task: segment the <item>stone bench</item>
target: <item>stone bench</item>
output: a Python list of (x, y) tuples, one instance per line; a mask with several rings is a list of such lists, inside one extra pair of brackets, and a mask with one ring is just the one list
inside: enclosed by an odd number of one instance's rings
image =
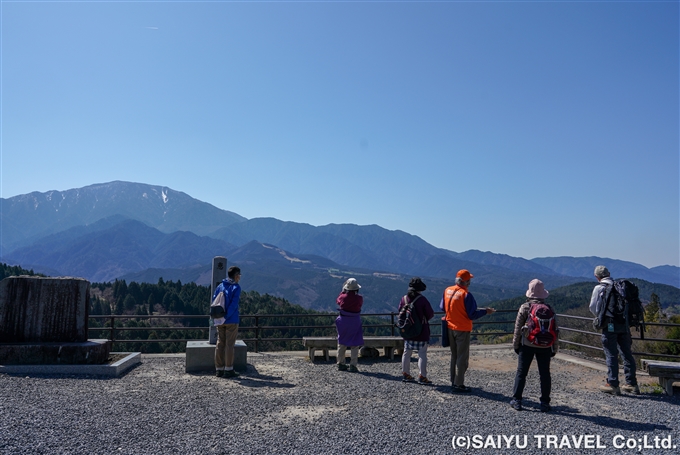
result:
[(658, 377), (659, 379), (659, 383), (668, 395), (673, 396), (673, 382), (680, 381), (680, 363), (676, 362), (661, 361), (657, 360), (641, 359), (642, 368), (651, 376)]
[[(186, 347), (186, 357), (185, 372), (190, 373), (196, 372), (215, 371), (215, 344), (210, 344), (208, 340), (203, 341), (188, 341)], [(241, 340), (237, 340), (234, 347), (234, 369), (240, 371), (245, 371), (247, 367), (247, 345)]]
[[(394, 350), (397, 349), (403, 352), (404, 346), (404, 341), (402, 337), (386, 336), (378, 336), (374, 337), (364, 337), (364, 347), (383, 348), (386, 356), (393, 360), (394, 358)], [(327, 362), (329, 359), (329, 349), (337, 349), (337, 338), (333, 337), (305, 337), (303, 340), (303, 346), (308, 349), (310, 359), (313, 363), (315, 352), (317, 349), (322, 351)]]

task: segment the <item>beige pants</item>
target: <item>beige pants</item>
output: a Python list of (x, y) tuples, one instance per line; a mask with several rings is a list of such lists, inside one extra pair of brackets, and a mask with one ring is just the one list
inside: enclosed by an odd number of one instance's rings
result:
[[(338, 343), (337, 360), (337, 364), (345, 364), (347, 358), (345, 357), (347, 346)], [(357, 366), (358, 364), (358, 358), (359, 346), (354, 346), (350, 348), (351, 350), (351, 354), (350, 365)]]
[(215, 366), (216, 370), (232, 370), (234, 362), (234, 348), (238, 330), (238, 324), (223, 324), (217, 326), (218, 336), (215, 352)]

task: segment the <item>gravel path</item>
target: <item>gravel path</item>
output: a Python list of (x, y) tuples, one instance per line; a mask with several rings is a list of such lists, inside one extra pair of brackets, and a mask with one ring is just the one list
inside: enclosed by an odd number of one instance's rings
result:
[[(278, 353), (249, 356), (248, 371), (237, 379), (222, 379), (206, 374), (185, 374), (183, 356), (143, 356), (142, 364), (119, 379), (78, 378), (62, 376), (19, 377), (0, 374), (0, 454), (316, 454), (414, 454), (613, 453), (680, 454), (680, 399), (653, 393), (652, 387), (643, 387), (643, 395), (614, 397), (596, 391), (604, 373), (557, 359), (552, 363), (553, 413), (538, 413), (539, 380), (534, 363), (525, 390), (526, 411), (516, 412), (509, 405), (517, 357), (506, 349), (474, 351), (465, 383), (475, 389), (471, 395), (452, 395), (448, 378), (449, 358), (448, 351), (432, 349), (429, 354), (429, 375), (435, 386), (401, 383), (399, 361), (360, 359), (359, 373), (339, 372), (333, 363), (310, 363), (302, 354)], [(673, 448), (625, 449), (625, 442), (651, 445), (670, 436)], [(545, 449), (544, 435), (555, 435), (564, 449)], [(596, 436), (607, 449), (582, 448), (585, 443), (596, 444)], [(471, 448), (452, 448), (453, 438), (465, 446), (470, 437)], [(516, 436), (524, 450), (502, 439)], [(624, 449), (614, 449), (614, 443), (624, 444)], [(417, 372), (415, 355), (411, 372)], [(581, 435), (581, 449), (574, 448)], [(474, 448), (476, 441), (487, 448)]]

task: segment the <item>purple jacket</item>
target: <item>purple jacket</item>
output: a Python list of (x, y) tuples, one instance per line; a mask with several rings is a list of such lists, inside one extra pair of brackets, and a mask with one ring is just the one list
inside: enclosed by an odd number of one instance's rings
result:
[[(428, 300), (421, 294), (414, 305), (415, 312), (415, 316), (420, 318), (423, 323), (422, 332), (417, 336), (412, 338), (408, 338), (408, 340), (415, 341), (425, 341), (429, 342), (430, 338), (430, 331), (429, 320), (434, 316), (434, 312)], [(406, 296), (403, 296), (400, 302), (399, 309), (400, 311), (406, 304), (405, 300)]]
[(336, 302), (340, 309), (348, 312), (359, 313), (361, 310), (363, 303), (363, 296), (359, 295), (356, 291), (350, 291), (346, 292), (343, 292), (337, 297)]
[(363, 337), (362, 323), (361, 322), (360, 313), (356, 313), (339, 310), (339, 315), (336, 319), (336, 325), (338, 333), (338, 343), (347, 346), (363, 346), (364, 342)]

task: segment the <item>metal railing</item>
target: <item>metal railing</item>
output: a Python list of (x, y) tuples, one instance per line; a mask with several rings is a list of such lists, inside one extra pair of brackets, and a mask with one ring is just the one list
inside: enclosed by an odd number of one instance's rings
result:
[[(90, 318), (96, 320), (104, 320), (109, 324), (101, 327), (89, 327), (90, 332), (103, 332), (108, 333), (107, 339), (115, 343), (180, 343), (190, 341), (204, 340), (208, 338), (209, 326), (169, 326), (127, 327), (116, 325), (116, 321), (137, 319), (178, 320), (204, 320), (209, 323), (209, 316), (200, 315), (91, 315)], [(327, 314), (274, 314), (240, 315), (239, 332), (252, 332), (254, 336), (241, 339), (245, 342), (253, 343), (255, 352), (259, 352), (262, 342), (301, 342), (304, 336), (290, 337), (266, 337), (265, 332), (275, 330), (282, 331), (299, 330), (327, 330), (330, 336), (335, 334), (336, 327), (332, 322), (326, 325), (271, 325), (263, 324), (267, 319), (278, 318), (286, 319), (295, 318), (329, 318), (331, 322), (337, 317), (337, 312)], [(126, 339), (118, 337), (121, 332), (134, 332), (136, 331), (158, 332), (191, 331), (199, 331), (206, 334), (204, 338)], [(363, 324), (364, 329), (385, 329), (391, 336), (395, 336), (395, 324), (398, 312), (388, 313), (363, 313), (362, 319), (371, 318), (368, 322)], [(501, 336), (512, 334), (514, 330), (506, 331), (480, 331), (478, 327), (508, 324), (512, 324), (514, 329), (514, 318), (510, 320), (487, 321), (478, 319), (474, 323), (475, 330), (470, 334), (474, 337)], [(565, 326), (564, 320), (577, 320), (591, 322), (592, 318), (572, 315), (558, 314), (561, 331), (599, 337), (602, 333)], [(586, 344), (560, 338), (560, 343), (603, 352), (603, 348), (599, 345), (599, 341), (592, 344)], [(660, 342), (680, 343), (677, 339), (639, 337), (633, 336), (633, 340)], [(654, 356), (672, 359), (680, 359), (680, 355), (642, 352), (632, 352), (636, 355)], [(438, 338), (442, 336), (440, 324), (430, 322), (431, 338)], [(680, 324), (662, 323), (645, 323), (645, 327), (680, 327)], [(438, 321), (444, 313), (436, 312), (432, 321)], [(497, 313), (516, 313), (516, 310), (498, 310)], [(376, 323), (376, 318), (385, 320), (385, 323)]]
[[(115, 343), (172, 343), (203, 340), (208, 338), (209, 326), (166, 326), (157, 325), (141, 327), (125, 327), (115, 322), (125, 320), (204, 320), (209, 323), (209, 317), (202, 315), (164, 315), (89, 315), (90, 319), (107, 321), (103, 327), (89, 327), (90, 332), (107, 333), (107, 339)], [(275, 330), (315, 329), (328, 330), (329, 336), (335, 334), (336, 328), (334, 320), (338, 316), (337, 312), (327, 314), (274, 314), (240, 315), (239, 332), (254, 332), (254, 337), (240, 338), (245, 342), (254, 343), (254, 351), (258, 352), (262, 342), (285, 342), (302, 341), (304, 337), (267, 337), (264, 332)], [(134, 332), (136, 331), (156, 332), (199, 331), (205, 334), (205, 338), (188, 338), (140, 339), (120, 338), (120, 332)], [(362, 313), (362, 319), (373, 318), (385, 319), (385, 323), (362, 323), (363, 329), (388, 329), (389, 335), (396, 336), (395, 324), (398, 312), (388, 313)], [(329, 318), (331, 323), (327, 325), (263, 325), (262, 322), (273, 318)], [(441, 324), (431, 322), (431, 338), (441, 338)], [(475, 321), (475, 326), (514, 323), (514, 319), (506, 321)], [(513, 332), (484, 332), (474, 331), (472, 336), (491, 336), (506, 335)], [(438, 321), (444, 313), (436, 311), (433, 321)], [(498, 313), (516, 313), (516, 310), (499, 310)]]
[[(657, 338), (653, 338), (638, 336), (631, 336), (632, 339), (638, 341), (664, 342), (671, 343), (680, 343), (680, 339)], [(560, 326), (560, 330), (573, 333), (578, 333), (592, 336), (601, 337), (601, 332), (595, 332), (588, 330), (578, 329), (562, 326)], [(603, 352), (603, 348), (597, 345), (593, 345), (575, 342), (561, 338), (560, 343), (582, 347)], [(676, 355), (633, 351), (633, 355), (646, 356), (653, 356), (680, 360), (680, 355)], [(583, 321), (589, 324), (593, 321), (593, 317), (583, 317), (581, 316), (558, 314), (559, 319), (570, 319)], [(643, 330), (649, 327), (680, 327), (680, 324), (653, 322), (645, 322)]]

